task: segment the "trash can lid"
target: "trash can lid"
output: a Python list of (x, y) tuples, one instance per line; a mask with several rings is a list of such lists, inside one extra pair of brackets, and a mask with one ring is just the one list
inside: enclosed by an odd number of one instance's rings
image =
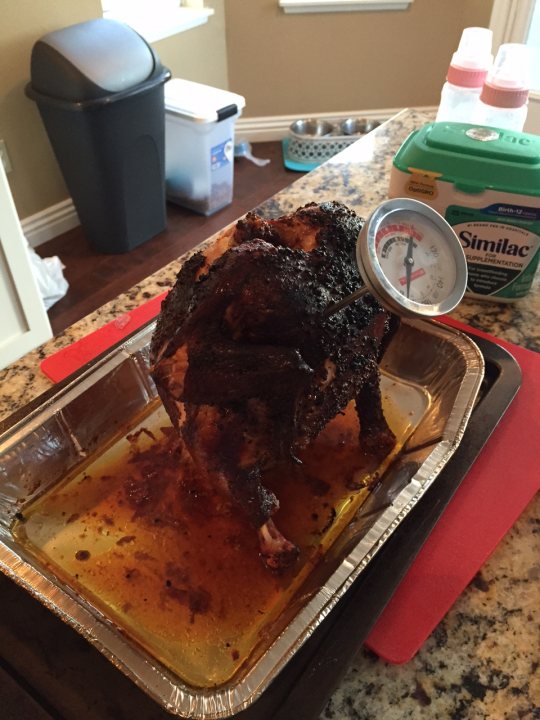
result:
[(182, 79), (171, 79), (165, 87), (165, 107), (167, 112), (177, 115), (195, 122), (202, 123), (217, 122), (240, 113), (245, 106), (245, 98), (241, 95), (202, 84)]
[(34, 90), (53, 97), (71, 100), (84, 100), (120, 92), (147, 80), (159, 64), (156, 55), (146, 41), (128, 25), (112, 19), (98, 18), (74, 25), (49, 33), (36, 42), (32, 50), (31, 65), (32, 86)]

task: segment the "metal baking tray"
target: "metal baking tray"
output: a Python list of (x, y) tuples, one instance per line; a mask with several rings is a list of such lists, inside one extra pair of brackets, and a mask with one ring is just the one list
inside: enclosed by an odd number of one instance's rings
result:
[(274, 623), (264, 646), (252, 655), (231, 679), (217, 686), (193, 687), (155, 658), (115, 616), (109, 614), (75, 581), (56, 574), (50, 564), (30, 551), (13, 532), (14, 523), (35, 499), (54, 490), (69, 476), (108, 446), (121, 430), (156, 400), (156, 392), (148, 373), (148, 345), (154, 325), (148, 326), (48, 395), (25, 414), (3, 424), (0, 440), (0, 569), (96, 646), (107, 658), (168, 711), (187, 718), (226, 718), (250, 706), (302, 647), (417, 504), (438, 477), (460, 443), (485, 373), (483, 357), (475, 343), (463, 334), (432, 322), (408, 321), (403, 323), (385, 357), (383, 367), (383, 392), (394, 398), (402, 413), (410, 412), (415, 417), (403, 448), (347, 524), (282, 613), (282, 623)]
[(345, 674), (380, 616), (472, 466), (517, 394), (521, 385), (521, 369), (513, 356), (493, 341), (472, 334), (472, 338), (483, 354), (485, 363), (484, 379), (463, 439), (459, 446), (421, 501), (399, 526), (366, 569), (357, 579), (346, 595), (317, 629), (271, 686), (256, 703), (235, 717), (239, 720), (260, 720), (268, 718), (275, 720), (314, 720), (320, 716), (327, 702)]

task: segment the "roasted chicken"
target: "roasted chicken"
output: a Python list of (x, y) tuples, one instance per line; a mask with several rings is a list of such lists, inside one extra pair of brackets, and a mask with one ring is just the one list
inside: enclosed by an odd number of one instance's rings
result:
[(297, 462), (297, 452), (309, 444), (333, 417), (354, 400), (359, 414), (361, 442), (368, 452), (383, 458), (396, 442), (382, 412), (378, 363), (399, 321), (369, 296), (327, 317), (324, 310), (358, 288), (360, 281), (355, 259), (355, 244), (363, 220), (339, 202), (308, 205), (280, 219), (264, 220), (252, 212), (223, 234), (216, 244), (189, 257), (178, 274), (175, 286), (164, 301), (151, 344), (152, 375), (169, 416), (197, 466), (226, 487), (234, 502), (245, 512), (259, 533), (262, 559), (272, 569), (288, 566), (297, 555), (296, 547), (281, 534), (271, 518), (278, 507), (278, 498), (260, 483), (262, 470), (274, 462)]

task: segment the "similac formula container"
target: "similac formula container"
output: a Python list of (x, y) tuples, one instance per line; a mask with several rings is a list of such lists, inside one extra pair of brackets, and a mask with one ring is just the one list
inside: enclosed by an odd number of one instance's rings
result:
[(183, 79), (172, 79), (165, 86), (165, 170), (167, 199), (204, 215), (210, 215), (232, 202), (234, 174), (234, 125), (245, 105), (245, 98), (240, 95)]
[(540, 257), (540, 137), (519, 132), (463, 123), (441, 123), (429, 123), (410, 135), (394, 157), (388, 197), (409, 197), (422, 201), (436, 209), (454, 229), (462, 243), (468, 266), (468, 296), (507, 303), (523, 297), (529, 292)]

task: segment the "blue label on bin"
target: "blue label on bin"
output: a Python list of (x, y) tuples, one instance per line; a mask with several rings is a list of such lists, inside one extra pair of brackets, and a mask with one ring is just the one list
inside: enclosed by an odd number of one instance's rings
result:
[(219, 169), (231, 163), (233, 159), (234, 148), (233, 147), (232, 139), (229, 139), (211, 148), (211, 170), (214, 171)]

